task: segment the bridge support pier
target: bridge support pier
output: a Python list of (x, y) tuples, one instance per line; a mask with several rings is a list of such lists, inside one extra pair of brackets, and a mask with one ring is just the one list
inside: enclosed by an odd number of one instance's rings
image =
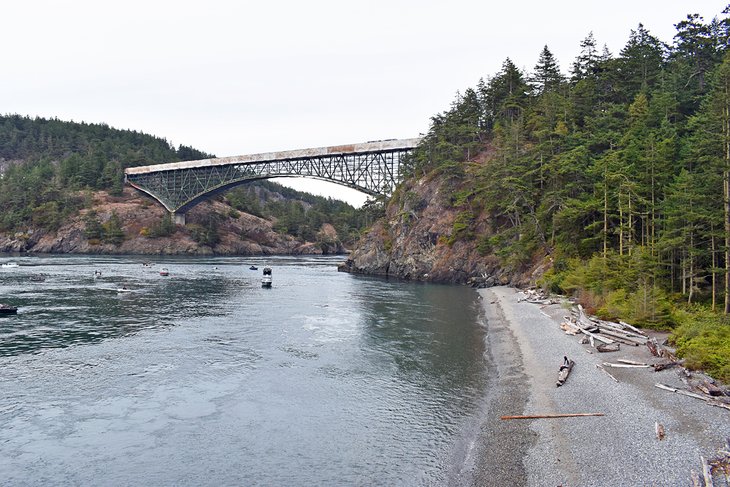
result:
[(185, 214), (183, 213), (178, 213), (174, 212), (172, 213), (173, 221), (176, 225), (180, 225), (184, 226), (185, 224)]

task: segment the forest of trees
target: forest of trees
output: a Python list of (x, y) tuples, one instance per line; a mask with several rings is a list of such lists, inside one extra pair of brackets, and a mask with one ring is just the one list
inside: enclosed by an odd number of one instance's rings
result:
[[(276, 218), (275, 230), (311, 242), (316, 241), (317, 233), (325, 222), (333, 225), (342, 242), (348, 245), (354, 245), (365, 228), (384, 213), (384, 201), (371, 200), (361, 208), (355, 208), (347, 203), (330, 198), (313, 195), (288, 188), (271, 181), (264, 180), (234, 188), (227, 193), (225, 199), (235, 209), (267, 219)], [(276, 194), (276, 198), (270, 197)]]
[[(499, 72), (458, 94), (450, 109), (433, 117), (429, 132), (408, 163), (408, 172), (415, 177), (440, 177), (456, 188), (449, 203), (460, 210), (453, 234), (475, 240), (481, 252), (498, 254), (505, 266), (517, 269), (547, 254), (554, 263), (542, 284), (554, 291), (578, 295), (581, 301), (597, 313), (656, 327), (689, 326), (675, 337), (685, 353), (699, 343), (712, 344), (714, 366), (726, 380), (730, 380), (730, 326), (724, 316), (730, 312), (730, 51), (727, 44), (730, 31), (727, 9), (709, 22), (694, 13), (676, 24), (676, 36), (667, 45), (639, 24), (617, 55), (600, 46), (592, 32), (581, 42), (579, 55), (565, 75), (547, 45), (540, 53), (533, 72), (523, 72), (508, 58)], [(491, 221), (492, 233), (483, 236), (469, 230), (480, 217)]]
[(2, 172), (0, 180), (0, 206), (3, 210), (0, 216), (0, 231), (20, 230), (31, 227), (50, 229), (57, 229), (67, 216), (89, 204), (81, 194), (81, 190), (107, 190), (112, 194), (121, 194), (123, 182), (123, 170), (127, 167), (210, 157), (209, 155), (185, 146), (176, 149), (165, 140), (134, 131), (113, 129), (106, 125), (68, 122), (53, 119), (33, 118), (16, 115), (0, 116), (0, 161)]
[[(166, 140), (134, 131), (113, 129), (106, 125), (69, 122), (59, 120), (8, 115), (0, 117), (0, 193), (0, 232), (23, 231), (29, 228), (56, 229), (71, 215), (90, 204), (89, 191), (105, 190), (114, 195), (121, 195), (124, 168), (136, 166), (208, 158), (214, 156), (183, 145), (176, 148)], [(382, 203), (356, 209), (346, 203), (293, 190), (269, 181), (258, 181), (231, 190), (225, 197), (235, 209), (277, 221), (275, 230), (312, 242), (323, 223), (332, 223), (344, 243), (351, 244), (359, 237), (360, 230), (382, 212)], [(204, 243), (216, 242), (217, 222), (213, 220), (199, 240)], [(164, 219), (150, 237), (171, 234), (169, 224)], [(106, 235), (97, 228), (93, 218), (86, 231), (97, 240)], [(281, 195), (271, 199), (272, 194)]]

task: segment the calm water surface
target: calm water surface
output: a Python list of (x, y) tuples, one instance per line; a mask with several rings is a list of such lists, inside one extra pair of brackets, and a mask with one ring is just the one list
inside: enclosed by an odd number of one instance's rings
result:
[[(18, 262), (19, 268), (0, 268), (0, 300), (20, 307), (19, 315), (0, 318), (0, 485), (441, 485), (454, 478), (466, 456), (485, 397), (486, 361), (477, 294), (468, 288), (395, 282), (337, 273), (335, 266), (343, 258), (156, 258), (152, 266), (143, 266), (143, 257), (0, 257), (0, 262)], [(273, 266), (273, 289), (260, 288), (261, 269), (267, 264)], [(161, 267), (169, 268), (170, 277), (159, 276)], [(125, 285), (131, 292), (117, 293)]]

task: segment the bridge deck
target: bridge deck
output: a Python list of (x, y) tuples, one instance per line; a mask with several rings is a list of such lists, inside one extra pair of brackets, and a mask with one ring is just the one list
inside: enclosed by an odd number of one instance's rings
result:
[(294, 150), (217, 158), (144, 166), (133, 167), (125, 169), (125, 174), (143, 174), (155, 172), (237, 164), (251, 164), (272, 161), (292, 160), (322, 157), (340, 154), (364, 154), (376, 152), (382, 152), (404, 150), (415, 148), (422, 139), (413, 137), (412, 139), (394, 139), (354, 144)]

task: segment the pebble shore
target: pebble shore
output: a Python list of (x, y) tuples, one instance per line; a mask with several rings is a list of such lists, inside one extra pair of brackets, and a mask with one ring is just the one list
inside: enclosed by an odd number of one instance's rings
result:
[[(456, 485), (564, 486), (686, 486), (691, 484), (691, 471), (701, 471), (700, 455), (712, 459), (730, 436), (730, 411), (654, 387), (656, 383), (686, 389), (676, 368), (657, 372), (647, 368), (609, 369), (618, 382), (595, 366), (605, 362), (626, 359), (649, 363), (657, 362), (646, 347), (623, 346), (619, 352), (599, 353), (559, 329), (559, 324), (568, 311), (559, 305), (542, 306), (518, 301), (522, 293), (508, 286), (480, 290), (487, 330), (490, 370), (489, 397), (486, 404), (487, 411), (462, 472), (452, 483)], [(601, 413), (605, 416), (522, 420), (500, 420), (502, 415), (535, 415), (553, 413)], [(563, 387), (556, 387), (557, 373), (565, 355), (576, 362), (571, 374)], [(667, 435), (662, 441), (655, 434), (656, 421), (664, 426)]]

